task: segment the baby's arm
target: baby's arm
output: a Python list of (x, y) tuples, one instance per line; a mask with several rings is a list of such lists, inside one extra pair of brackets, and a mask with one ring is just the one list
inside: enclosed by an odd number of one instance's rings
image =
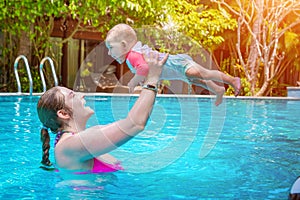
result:
[(144, 82), (144, 81), (147, 76), (149, 72), (149, 67), (142, 54), (141, 53), (132, 51), (128, 54), (127, 58), (129, 62), (135, 70), (135, 74), (128, 84), (130, 93), (131, 91), (132, 93), (135, 87), (135, 86), (139, 85), (140, 82)]
[(133, 78), (132, 78), (128, 84), (129, 90), (130, 94), (131, 93), (135, 90), (133, 89), (142, 82), (143, 83), (146, 77), (144, 76), (139, 75), (135, 74)]

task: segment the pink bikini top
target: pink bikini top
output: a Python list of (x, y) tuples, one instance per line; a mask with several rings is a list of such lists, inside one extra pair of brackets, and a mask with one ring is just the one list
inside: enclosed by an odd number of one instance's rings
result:
[(112, 164), (107, 163), (97, 159), (98, 158), (94, 158), (93, 160), (94, 162), (93, 169), (92, 167), (91, 173), (97, 173), (114, 172), (119, 170), (123, 170), (123, 168), (120, 163)]
[[(93, 158), (94, 164), (92, 169), (86, 172), (79, 172), (75, 174), (79, 174), (96, 173), (101, 173), (114, 172), (120, 170), (124, 170), (120, 163), (117, 163), (113, 164), (107, 163), (97, 159), (98, 158)], [(56, 139), (55, 137), (55, 142), (54, 146), (56, 146), (56, 145), (63, 134), (67, 132), (68, 131), (59, 131), (57, 134)]]

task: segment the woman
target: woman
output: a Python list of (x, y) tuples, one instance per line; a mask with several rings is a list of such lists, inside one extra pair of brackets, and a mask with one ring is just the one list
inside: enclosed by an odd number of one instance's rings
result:
[(90, 107), (85, 107), (85, 101), (83, 95), (63, 87), (54, 87), (45, 92), (38, 101), (37, 109), (39, 118), (43, 125), (41, 132), (41, 140), (43, 144), (43, 153), (42, 164), (45, 166), (51, 166), (52, 165), (49, 159), (50, 140), (48, 129), (57, 134), (55, 141), (55, 150), (54, 150), (57, 167), (61, 169), (69, 170), (97, 172), (110, 172), (122, 169), (118, 161), (107, 153), (117, 148), (135, 136), (143, 130), (151, 113), (155, 99), (157, 90), (157, 86), (163, 65), (169, 56), (167, 54), (163, 60), (159, 61), (158, 55), (151, 52), (145, 59), (149, 67), (149, 73), (139, 97), (125, 119), (120, 120), (105, 126), (94, 126), (86, 129), (87, 120), (95, 113)]

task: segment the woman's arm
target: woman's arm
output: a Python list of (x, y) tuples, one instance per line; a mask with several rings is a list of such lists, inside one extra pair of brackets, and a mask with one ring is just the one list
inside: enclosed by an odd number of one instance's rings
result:
[(118, 160), (113, 156), (107, 153), (108, 154), (104, 154), (102, 155), (97, 157), (97, 159), (102, 161), (106, 163), (113, 164), (118, 164), (121, 162)]
[(129, 81), (128, 85), (129, 89), (130, 94), (131, 93), (133, 92), (135, 87), (138, 85), (140, 84), (138, 83), (144, 82), (144, 81), (146, 77), (144, 76), (139, 75), (135, 74), (133, 78)]
[(149, 66), (149, 73), (144, 84), (150, 87), (143, 88), (137, 100), (129, 112), (126, 118), (108, 125), (99, 127), (100, 126), (95, 126), (87, 129), (79, 134), (74, 135), (74, 137), (70, 137), (64, 141), (64, 145), (70, 154), (72, 154), (77, 158), (83, 161), (91, 158), (96, 157), (109, 152), (114, 149), (120, 146), (142, 131), (146, 125), (152, 110), (156, 95), (156, 91), (151, 87), (156, 87), (162, 70), (163, 65), (167, 59), (168, 55), (161, 61), (158, 60), (158, 54), (153, 53), (146, 57), (145, 58)]

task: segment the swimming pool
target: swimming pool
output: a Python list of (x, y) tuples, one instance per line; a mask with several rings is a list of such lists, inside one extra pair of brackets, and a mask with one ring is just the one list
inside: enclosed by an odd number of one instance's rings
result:
[[(220, 108), (213, 108), (213, 101), (209, 98), (183, 97), (158, 97), (156, 103), (154, 111), (145, 131), (112, 154), (118, 157), (123, 163), (126, 171), (107, 174), (90, 174), (71, 177), (66, 177), (61, 173), (39, 169), (41, 156), (41, 144), (39, 140), (40, 125), (36, 112), (36, 103), (39, 96), (0, 96), (0, 103), (0, 156), (0, 192), (0, 199), (221, 199), (286, 199), (290, 188), (293, 182), (300, 173), (299, 159), (300, 155), (300, 123), (300, 100), (264, 99), (226, 99)], [(97, 114), (89, 121), (89, 126), (97, 123), (106, 124), (123, 117), (136, 98), (135, 96), (91, 96), (87, 96), (87, 102), (95, 109)], [(53, 162), (53, 148), (51, 148), (51, 159)]]

